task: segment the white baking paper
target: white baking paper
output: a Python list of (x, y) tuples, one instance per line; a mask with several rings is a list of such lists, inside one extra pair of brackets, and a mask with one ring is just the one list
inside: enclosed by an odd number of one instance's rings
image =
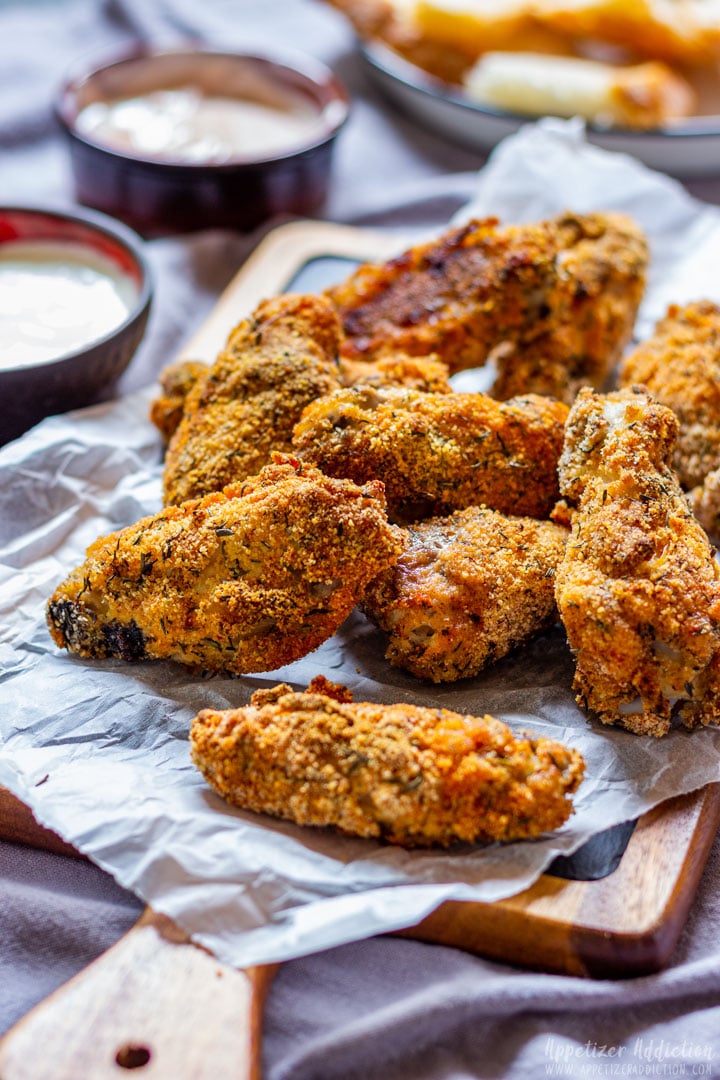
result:
[[(2, 684), (0, 781), (32, 807), (37, 816), (228, 963), (240, 965), (277, 961), (415, 923), (446, 898), (491, 901), (527, 888), (558, 853), (569, 854), (597, 832), (632, 818), (666, 798), (720, 779), (720, 730), (676, 731), (660, 741), (590, 724), (576, 706), (571, 691), (573, 665), (559, 627), (474, 680), (429, 688), (385, 663), (383, 636), (357, 613), (316, 653), (278, 672), (246, 678), (199, 678), (167, 663), (86, 662), (74, 659), (54, 647), (43, 620), (46, 600), (95, 538), (160, 508), (161, 445), (146, 417), (152, 389), (119, 402), (47, 421), (0, 452), (0, 680)], [(213, 794), (188, 760), (189, 721), (200, 708), (244, 705), (254, 689), (284, 680), (302, 689), (317, 672), (350, 685), (357, 700), (405, 701), (500, 716), (515, 729), (529, 729), (581, 749), (588, 772), (576, 799), (576, 813), (562, 830), (540, 841), (438, 852), (409, 851), (233, 810)], [(471, 212), (524, 221), (569, 209), (615, 208), (632, 212), (649, 232), (654, 258), (652, 281), (639, 326), (646, 333), (666, 301), (713, 296), (720, 291), (719, 212), (697, 204), (674, 182), (585, 144), (579, 125), (554, 122), (532, 125), (502, 145), (481, 174)]]

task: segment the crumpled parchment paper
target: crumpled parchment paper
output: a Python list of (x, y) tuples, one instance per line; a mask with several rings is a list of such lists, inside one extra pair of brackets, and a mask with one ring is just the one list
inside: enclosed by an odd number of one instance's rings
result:
[[(244, 678), (198, 678), (171, 664), (79, 661), (56, 649), (43, 620), (46, 600), (94, 539), (160, 508), (161, 446), (146, 416), (152, 389), (114, 403), (47, 421), (0, 452), (0, 681), (2, 685), (0, 781), (31, 807), (41, 822), (56, 830), (156, 909), (164, 912), (222, 959), (239, 966), (281, 960), (415, 923), (446, 898), (490, 901), (521, 891), (535, 880), (557, 854), (569, 854), (600, 830), (637, 816), (662, 800), (720, 778), (720, 730), (674, 731), (661, 741), (591, 724), (575, 705), (571, 689), (573, 665), (560, 627), (471, 681), (428, 687), (385, 663), (383, 636), (356, 612), (319, 651), (277, 672)], [(189, 720), (200, 708), (244, 705), (254, 689), (284, 680), (302, 689), (317, 672), (350, 685), (357, 700), (406, 701), (464, 711), (493, 713), (514, 727), (563, 740), (584, 753), (588, 773), (575, 800), (576, 812), (563, 829), (539, 841), (437, 852), (409, 851), (235, 811), (214, 795), (188, 760)], [(654, 256), (651, 283), (637, 329), (646, 335), (669, 300), (720, 299), (720, 214), (693, 201), (678, 184), (624, 158), (587, 146), (579, 124), (548, 121), (529, 126), (500, 146), (479, 177), (477, 195), (463, 213), (495, 214), (505, 220), (535, 220), (564, 210), (617, 209), (631, 212), (648, 231)]]

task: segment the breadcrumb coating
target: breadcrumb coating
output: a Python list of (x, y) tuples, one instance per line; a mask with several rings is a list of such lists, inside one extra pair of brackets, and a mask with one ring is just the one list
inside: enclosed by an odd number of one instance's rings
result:
[(541, 518), (548, 516), (558, 494), (556, 467), (562, 444), (567, 407), (560, 402), (532, 395), (502, 403), (478, 393), (433, 394), (398, 388), (358, 386), (337, 391), (307, 407), (292, 437), (296, 452), (328, 475), (348, 477), (361, 484), (371, 479), (383, 480), (391, 520), (407, 522), (483, 503), (502, 512)]
[(343, 386), (361, 385), (395, 386), (435, 393), (452, 393), (453, 389), (449, 381), (449, 370), (447, 365), (435, 357), (414, 357), (399, 353), (392, 353), (373, 361), (357, 361), (347, 360), (341, 357), (339, 363), (340, 375)]
[(477, 675), (484, 667), (529, 640), (557, 618), (553, 577), (564, 551), (568, 530), (552, 523), (521, 517), (509, 517), (484, 507), (472, 507), (443, 518), (433, 518), (405, 530), (405, 547), (397, 564), (380, 574), (369, 586), (359, 606), (389, 636), (386, 657), (392, 665), (406, 669), (419, 678), (439, 683)]
[(657, 323), (653, 336), (642, 343), (624, 359), (620, 369), (619, 380), (622, 386), (643, 385), (657, 401), (673, 410), (680, 421), (680, 431), (672, 462), (681, 484), (686, 490), (703, 485), (708, 474), (720, 467), (720, 308), (710, 301), (704, 300), (682, 307), (671, 305), (665, 317)]
[(688, 493), (688, 501), (696, 518), (711, 538), (717, 543), (720, 539), (720, 468), (707, 474), (703, 483)]
[(168, 447), (164, 476), (164, 500), (167, 505), (196, 498), (253, 475), (271, 460), (272, 451), (289, 452), (292, 429), (306, 404), (340, 386), (336, 363), (340, 332), (339, 322), (329, 303), (321, 296), (286, 294), (261, 303), (250, 318), (240, 323), (204, 379), (199, 381), (186, 398), (182, 419)]
[(679, 431), (676, 416), (637, 387), (602, 396), (587, 389), (581, 392), (568, 417), (566, 441), (559, 467), (561, 491), (576, 508), (572, 516), (572, 533), (555, 577), (557, 605), (577, 664), (574, 682), (578, 703), (607, 724), (619, 724), (636, 733), (665, 735), (676, 712), (687, 727), (720, 723), (720, 570), (706, 535), (690, 511), (674, 472), (667, 466)]
[(331, 479), (292, 458), (275, 455), (275, 460), (256, 477), (200, 499), (166, 509), (112, 535), (98, 539), (88, 550), (86, 560), (59, 586), (48, 603), (48, 626), (57, 645), (79, 656), (128, 660), (167, 659), (212, 672), (243, 673), (273, 670), (311, 652), (335, 632), (354, 607), (368, 582), (397, 558), (402, 545), (398, 533), (387, 523), (381, 483), (370, 483), (361, 489), (351, 482)]
[(544, 393), (570, 402), (580, 384), (601, 385), (630, 338), (644, 288), (648, 254), (645, 236), (636, 224), (622, 214), (568, 214), (536, 224), (499, 227), (497, 219), (476, 220), (411, 249), (385, 264), (362, 266), (343, 283), (325, 291), (338, 311), (345, 333), (341, 354), (350, 360), (371, 359), (390, 351), (425, 357), (433, 352), (453, 372), (482, 365), (492, 357), (499, 372), (492, 396), (504, 399), (527, 393)]
[(225, 711), (203, 710), (193, 720), (190, 737), (192, 759), (215, 791), (236, 807), (287, 819), (302, 825), (333, 826), (346, 833), (383, 840), (408, 847), (450, 846), (459, 842), (479, 843), (532, 838), (562, 826), (572, 812), (571, 798), (583, 777), (584, 763), (579, 752), (549, 739), (515, 736), (500, 720), (404, 704), (353, 703), (331, 686), (331, 696), (322, 692), (327, 685), (322, 679), (299, 694), (283, 683), (272, 692), (254, 695), (248, 707)]
[(209, 371), (209, 365), (200, 360), (184, 360), (169, 365), (163, 369), (159, 377), (161, 393), (150, 405), (150, 418), (162, 435), (165, 441), (169, 441), (180, 423), (190, 393), (200, 380), (205, 378)]

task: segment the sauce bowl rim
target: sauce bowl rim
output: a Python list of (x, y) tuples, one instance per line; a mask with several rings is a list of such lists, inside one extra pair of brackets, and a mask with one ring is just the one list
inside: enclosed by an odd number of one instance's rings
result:
[[(53, 203), (29, 204), (15, 202), (0, 204), (0, 215), (7, 213), (20, 213), (77, 223), (103, 234), (121, 245), (137, 265), (139, 272), (137, 295), (125, 318), (101, 336), (94, 337), (83, 344), (48, 360), (15, 365), (0, 369), (0, 379), (6, 378), (36, 370), (46, 371), (73, 359), (79, 359), (85, 354), (110, 342), (148, 312), (153, 298), (154, 286), (152, 270), (143, 249), (143, 240), (132, 228), (100, 211), (68, 209)], [(0, 246), (14, 242), (0, 239)], [(57, 243), (61, 245), (63, 239), (57, 239)]]
[[(55, 116), (68, 135), (79, 142), (120, 162), (127, 162), (150, 169), (186, 173), (190, 176), (205, 172), (229, 173), (285, 161), (305, 155), (331, 142), (349, 119), (351, 107), (350, 96), (345, 86), (328, 65), (315, 57), (288, 49), (254, 49), (250, 51), (239, 51), (190, 45), (158, 48), (140, 45), (113, 54), (112, 58), (76, 65), (77, 71), (66, 76), (60, 85), (55, 102)], [(203, 161), (192, 162), (164, 155), (158, 156), (119, 149), (79, 131), (76, 125), (78, 112), (75, 97), (82, 86), (107, 69), (142, 60), (152, 61), (162, 56), (215, 58), (254, 63), (288, 72), (302, 80), (309, 89), (326, 94), (328, 101), (324, 104), (317, 98), (319, 129), (318, 135), (285, 151), (265, 156), (236, 156), (224, 162)], [(337, 115), (328, 117), (331, 108)]]

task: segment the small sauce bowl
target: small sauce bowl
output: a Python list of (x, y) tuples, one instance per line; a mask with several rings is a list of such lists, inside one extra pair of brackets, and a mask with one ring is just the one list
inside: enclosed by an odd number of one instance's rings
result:
[[(333, 144), (349, 113), (347, 92), (329, 69), (317, 61), (188, 49), (167, 51), (140, 51), (71, 77), (61, 89), (56, 112), (68, 138), (78, 201), (119, 218), (145, 235), (163, 235), (217, 227), (246, 231), (274, 215), (313, 216), (322, 206), (328, 193)], [(285, 117), (287, 140), (268, 136)], [(178, 130), (196, 125), (194, 138), (179, 138)]]
[(128, 366), (143, 336), (150, 309), (152, 289), (150, 270), (142, 250), (142, 240), (124, 226), (98, 213), (15, 206), (0, 209), (0, 444), (18, 436), (46, 416), (95, 403), (110, 396), (115, 383)]

